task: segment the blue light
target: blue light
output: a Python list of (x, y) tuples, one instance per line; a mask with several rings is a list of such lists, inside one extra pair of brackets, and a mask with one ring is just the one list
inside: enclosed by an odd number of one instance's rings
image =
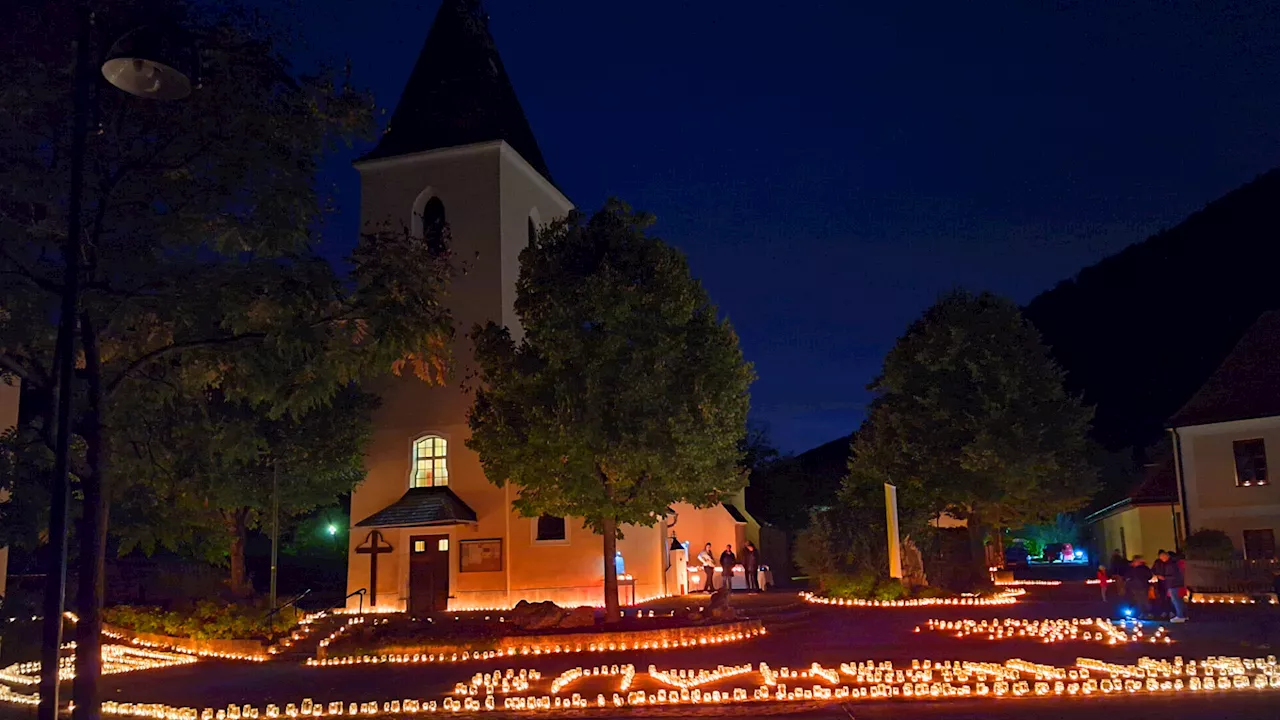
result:
[(1127, 607), (1123, 608), (1122, 612), (1126, 618), (1131, 618), (1133, 615), (1133, 609)]

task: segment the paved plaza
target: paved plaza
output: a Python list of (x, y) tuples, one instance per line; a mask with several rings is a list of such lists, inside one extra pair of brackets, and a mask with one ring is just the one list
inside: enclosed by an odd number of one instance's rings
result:
[[(1192, 623), (1164, 627), (1172, 643), (1135, 642), (1111, 646), (1083, 641), (1050, 643), (1023, 638), (996, 640), (927, 630), (928, 619), (1091, 618), (1114, 611), (1097, 599), (1097, 589), (1074, 581), (1059, 587), (1031, 587), (1016, 605), (993, 607), (854, 608), (810, 605), (789, 592), (735, 597), (735, 605), (746, 615), (760, 617), (770, 630), (765, 637), (738, 643), (676, 650), (588, 653), (421, 665), (374, 664), (308, 668), (296, 657), (256, 664), (215, 661), (105, 677), (104, 700), (219, 708), (230, 704), (281, 705), (302, 700), (361, 702), (408, 698), (443, 699), (475, 673), (514, 668), (537, 669), (545, 680), (575, 666), (633, 664), (640, 675), (652, 664), (663, 670), (766, 663), (772, 668), (807, 669), (814, 661), (829, 669), (848, 662), (892, 661), (896, 667), (910, 666), (911, 660), (1004, 662), (1012, 658), (1070, 668), (1082, 656), (1122, 665), (1135, 663), (1140, 657), (1202, 659), (1211, 656), (1265, 657), (1280, 648), (1280, 609), (1269, 606), (1193, 606)], [(688, 717), (721, 715), (832, 718), (865, 717), (951, 717), (1077, 717), (1086, 712), (1105, 712), (1110, 718), (1143, 717), (1204, 718), (1275, 718), (1280, 691), (1250, 690), (1221, 693), (1043, 698), (960, 698), (934, 701), (897, 698), (753, 703), (749, 705), (569, 710), (563, 716), (641, 716)], [(706, 600), (703, 596), (657, 600), (648, 606), (660, 611)], [(618, 689), (595, 677), (579, 688), (586, 696)], [(714, 687), (755, 687), (759, 680), (723, 680)], [(1150, 638), (1162, 624), (1146, 623), (1145, 634)], [(555, 710), (538, 712), (541, 716), (557, 717)]]

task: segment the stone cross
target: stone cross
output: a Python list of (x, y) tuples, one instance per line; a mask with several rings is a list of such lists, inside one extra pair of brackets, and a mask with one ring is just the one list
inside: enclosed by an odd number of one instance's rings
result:
[(385, 541), (380, 531), (375, 529), (371, 531), (364, 542), (356, 548), (355, 553), (370, 555), (370, 577), (369, 584), (370, 606), (376, 606), (377, 598), (376, 584), (377, 580), (378, 555), (393, 552), (393, 546)]

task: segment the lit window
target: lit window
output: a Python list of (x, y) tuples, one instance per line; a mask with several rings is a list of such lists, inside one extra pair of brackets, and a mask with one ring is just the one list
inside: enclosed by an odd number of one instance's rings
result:
[(536, 537), (537, 541), (562, 541), (566, 539), (566, 527), (565, 518), (547, 515), (542, 515), (537, 520), (537, 533)]
[(447, 552), (449, 549), (449, 538), (442, 538), (438, 540), (437, 547), (439, 551), (443, 552)]
[(420, 553), (425, 552), (426, 544), (424, 540), (415, 540), (413, 549), (415, 553)]
[(1233, 449), (1236, 472), (1236, 483), (1238, 487), (1264, 486), (1268, 484), (1265, 444), (1262, 439), (1234, 440)]
[(447, 441), (443, 438), (436, 436), (427, 436), (417, 440), (414, 445), (414, 469), (411, 483), (412, 487), (448, 486), (447, 451)]

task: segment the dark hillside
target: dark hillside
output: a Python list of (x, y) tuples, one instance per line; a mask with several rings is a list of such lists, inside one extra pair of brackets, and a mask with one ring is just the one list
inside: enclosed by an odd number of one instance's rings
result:
[(1025, 311), (1066, 371), (1068, 386), (1096, 407), (1095, 435), (1110, 450), (1147, 445), (1160, 438), (1165, 420), (1178, 410), (1217, 366), (1247, 328), (1265, 311), (1280, 307), (1280, 171), (1270, 171), (1213, 202), (1177, 225), (1103, 260), (1033, 299)]
[(847, 469), (852, 439), (852, 435), (836, 439), (797, 455), (780, 459), (752, 475), (747, 492), (747, 505), (755, 517), (788, 530), (796, 530), (807, 525), (810, 507), (833, 504)]

